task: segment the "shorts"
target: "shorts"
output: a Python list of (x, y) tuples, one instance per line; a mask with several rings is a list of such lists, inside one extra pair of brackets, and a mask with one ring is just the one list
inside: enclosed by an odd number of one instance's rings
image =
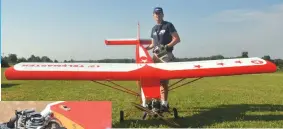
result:
[[(153, 62), (156, 63), (162, 63), (173, 62), (175, 58), (172, 52), (170, 52), (166, 53), (166, 54), (159, 58), (155, 55), (157, 54), (153, 54)], [(162, 86), (167, 85), (169, 84), (169, 80), (162, 80), (160, 81), (161, 85), (164, 85)]]

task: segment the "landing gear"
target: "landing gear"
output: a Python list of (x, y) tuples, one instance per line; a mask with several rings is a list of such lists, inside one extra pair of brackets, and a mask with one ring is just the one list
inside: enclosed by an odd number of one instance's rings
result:
[[(143, 111), (142, 120), (145, 120), (147, 116), (152, 116), (156, 118), (158, 117), (160, 118), (164, 118), (163, 113), (164, 112), (160, 112), (160, 101), (154, 101), (156, 100), (152, 101), (148, 104), (150, 106), (144, 107), (139, 104), (134, 104), (135, 107), (142, 111)], [(142, 91), (139, 93), (132, 90), (126, 88), (110, 80), (105, 80), (108, 82), (112, 84), (113, 84), (113, 86), (96, 81), (93, 80), (93, 82), (109, 87), (117, 90), (131, 94), (135, 96), (135, 97), (139, 97), (143, 102), (145, 100), (141, 99), (145, 96), (144, 95)], [(202, 77), (195, 79), (191, 81), (184, 83), (178, 86), (174, 86), (177, 84), (186, 79), (187, 78), (184, 78), (174, 83), (167, 87), (169, 88), (168, 91), (171, 91), (182, 86), (184, 86), (188, 84), (196, 81), (200, 79), (202, 79)], [(177, 109), (175, 108), (173, 108), (173, 115), (175, 119), (179, 118)], [(124, 112), (122, 111), (120, 111), (120, 122), (123, 122), (124, 120)], [(141, 81), (138, 81), (138, 85), (140, 90), (143, 88)], [(148, 98), (150, 97), (149, 95)], [(169, 112), (171, 115), (170, 111)]]
[[(161, 108), (160, 101), (154, 100), (153, 100), (146, 106), (148, 107), (144, 107), (139, 104), (133, 103), (132, 102), (133, 106), (134, 106), (145, 113), (143, 114), (142, 119), (143, 120), (147, 119), (146, 118), (146, 116), (154, 117), (155, 118), (159, 118), (169, 124), (174, 126), (178, 126), (180, 125), (173, 121), (172, 120), (166, 119), (165, 118), (163, 115), (163, 113), (166, 113), (161, 111), (160, 110), (160, 106)], [(173, 114), (175, 119), (178, 118), (178, 113), (176, 108), (173, 108)], [(171, 114), (170, 110), (168, 113)]]
[[(165, 119), (165, 116), (164, 118), (163, 113), (167, 113), (165, 112), (160, 111), (160, 102), (155, 100), (154, 100), (146, 107), (144, 107), (139, 104), (133, 103), (131, 104), (134, 106), (138, 109), (144, 112), (143, 113), (143, 114), (141, 118), (142, 120), (146, 120), (146, 118), (147, 116), (161, 119), (162, 120), (171, 125), (175, 126), (179, 126), (180, 125), (175, 122), (174, 121)], [(176, 108), (173, 108), (173, 113), (174, 119), (175, 119), (179, 118), (178, 113)], [(120, 112), (120, 116), (119, 121), (122, 122), (124, 121), (124, 111), (121, 110)], [(170, 114), (171, 114), (170, 110), (169, 112), (166, 112)]]

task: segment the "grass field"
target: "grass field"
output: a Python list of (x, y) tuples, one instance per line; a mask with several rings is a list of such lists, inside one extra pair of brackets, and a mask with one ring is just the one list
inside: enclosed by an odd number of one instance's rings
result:
[[(210, 127), (224, 128), (231, 127), (235, 127), (239, 128), (243, 127), (247, 128), (252, 127), (264, 128), (273, 127), (283, 127), (283, 72), (278, 72), (270, 74), (249, 75), (222, 77), (205, 78), (186, 86), (177, 89), (169, 93), (169, 99), (170, 107), (176, 107), (183, 118), (174, 120), (183, 127), (199, 127), (203, 128)], [(107, 100), (112, 101), (113, 111), (113, 127), (171, 127), (162, 121), (153, 119), (151, 120), (140, 120), (142, 113), (131, 105), (130, 102), (138, 102), (138, 99), (131, 95), (99, 85), (89, 81), (10, 81), (6, 80), (2, 68), (2, 100), (4, 101), (8, 100), (27, 101), (39, 100), (46, 101), (57, 101), (62, 100), (66, 101), (71, 100), (85, 100), (94, 101)], [(135, 82), (116, 82), (130, 89), (138, 90)], [(125, 110), (125, 122), (119, 123), (119, 110)]]

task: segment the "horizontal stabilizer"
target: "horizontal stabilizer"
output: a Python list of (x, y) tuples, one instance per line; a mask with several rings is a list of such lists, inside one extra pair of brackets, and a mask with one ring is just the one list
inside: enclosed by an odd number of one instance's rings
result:
[(138, 39), (140, 40), (136, 39), (107, 39), (109, 40), (105, 40), (105, 44), (108, 45), (137, 45), (139, 43), (143, 45), (147, 45), (151, 44), (152, 40), (151, 42), (151, 39)]
[(269, 73), (277, 71), (276, 65), (268, 61), (255, 57), (257, 58), (243, 58), (233, 59), (213, 60), (203, 61), (181, 62), (159, 63), (31, 63), (19, 63), (14, 66), (9, 68), (5, 71), (5, 75), (7, 79), (12, 80), (130, 80), (153, 79), (168, 79), (189, 78), (204, 77), (225, 76), (247, 74)]

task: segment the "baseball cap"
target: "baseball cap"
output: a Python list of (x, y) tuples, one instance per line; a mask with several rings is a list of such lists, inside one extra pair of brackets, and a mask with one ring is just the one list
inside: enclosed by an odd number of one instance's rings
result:
[(153, 13), (163, 13), (163, 9), (160, 7), (155, 7)]

